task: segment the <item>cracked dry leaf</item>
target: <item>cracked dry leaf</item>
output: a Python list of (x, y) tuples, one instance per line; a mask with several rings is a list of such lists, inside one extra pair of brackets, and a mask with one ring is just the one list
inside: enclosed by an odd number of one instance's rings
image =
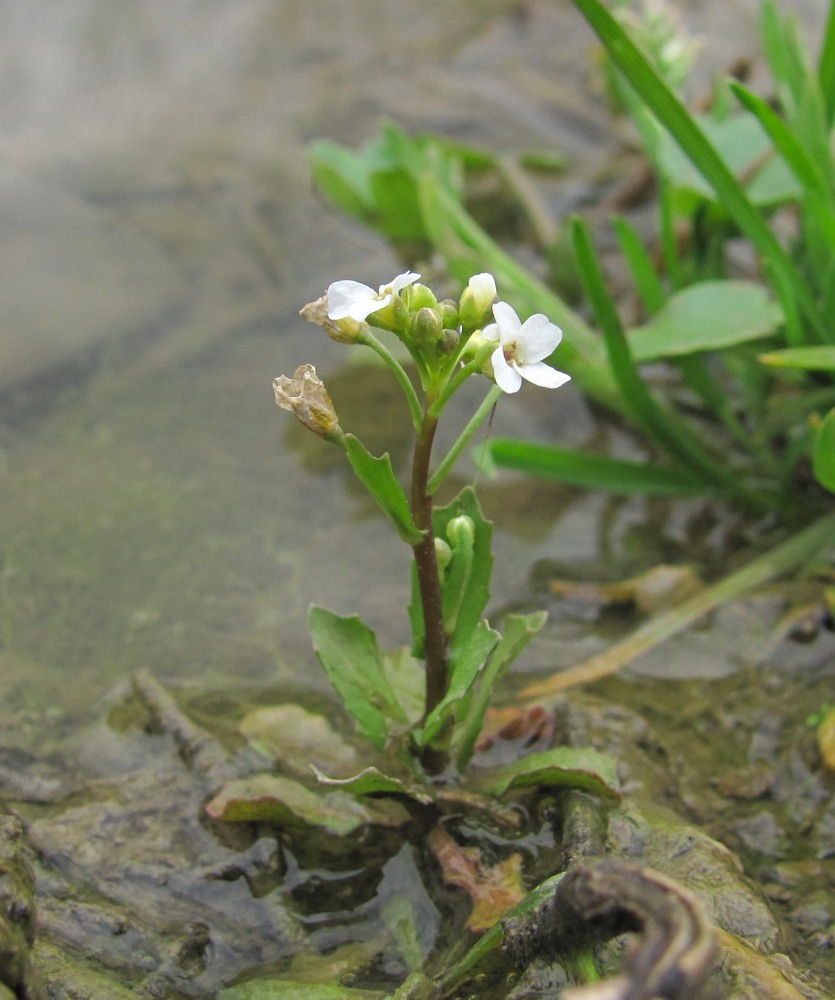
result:
[(472, 899), (473, 908), (466, 926), (475, 933), (489, 929), (504, 915), (509, 908), (521, 901), (525, 894), (521, 873), (522, 855), (516, 852), (497, 865), (486, 867), (481, 863), (481, 851), (476, 847), (461, 847), (441, 826), (436, 825), (429, 834), (428, 844), (441, 865), (445, 883), (463, 888)]

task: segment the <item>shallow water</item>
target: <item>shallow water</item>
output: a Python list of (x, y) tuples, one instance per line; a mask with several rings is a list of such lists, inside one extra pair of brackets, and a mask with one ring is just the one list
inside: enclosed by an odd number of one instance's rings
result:
[[(4, 746), (59, 750), (143, 666), (174, 686), (277, 685), (309, 697), (327, 686), (310, 650), (305, 618), (311, 601), (364, 618), (389, 646), (407, 640), (408, 553), (353, 482), (339, 455), (298, 427), (272, 401), (271, 378), (309, 361), (324, 375), (344, 425), (405, 469), (407, 441), (384, 433), (398, 407), (382, 371), (298, 319), (298, 309), (339, 276), (381, 283), (403, 268), (386, 245), (321, 204), (308, 180), (303, 147), (315, 136), (359, 143), (387, 119), (494, 147), (553, 146), (570, 154), (571, 170), (554, 195), (571, 208), (592, 197), (619, 143), (605, 112), (589, 94), (589, 34), (566, 4), (457, 0), (430, 12), (396, 0), (188, 2), (118, 4), (73, 0), (59, 6), (8, 4), (0, 8), (0, 83), (8, 97), (0, 114), (0, 271), (5, 281), (0, 306), (0, 724)], [(705, 515), (699, 505), (612, 500), (507, 478), (481, 483), (482, 501), (497, 527), (493, 610), (544, 603), (539, 580), (553, 562), (614, 577), (665, 561), (695, 560), (714, 571), (734, 530), (729, 521)], [(553, 399), (531, 388), (501, 404), (492, 429), (579, 445), (590, 441), (624, 455), (635, 447), (625, 434), (597, 419), (570, 386)], [(538, 674), (595, 653), (624, 627), (562, 610), (552, 604), (554, 627), (519, 665)], [(644, 664), (644, 673), (665, 674), (673, 658), (698, 675), (702, 662), (724, 674), (751, 665), (741, 653), (770, 628), (752, 611), (745, 631), (733, 616), (707, 643)], [(694, 4), (692, 13), (732, 50), (710, 52), (712, 66), (724, 65), (754, 36), (754, 4)], [(458, 486), (475, 475), (465, 457)]]

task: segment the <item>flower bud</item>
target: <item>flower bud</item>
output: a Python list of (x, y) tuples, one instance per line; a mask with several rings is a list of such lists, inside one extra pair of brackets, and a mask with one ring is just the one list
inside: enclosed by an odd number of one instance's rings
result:
[(307, 364), (298, 367), (292, 378), (283, 375), (276, 378), (273, 382), (276, 403), (279, 407), (293, 412), (299, 421), (320, 437), (327, 437), (341, 432), (334, 407), (322, 381), (318, 378), (314, 366)]
[(412, 285), (409, 290), (408, 299), (409, 308), (414, 312), (424, 308), (433, 308), (438, 305), (438, 301), (431, 289), (421, 283), (417, 283)]
[(444, 328), (448, 330), (457, 330), (459, 326), (459, 315), (458, 306), (452, 299), (446, 299), (439, 304)]
[(439, 538), (435, 538), (434, 543), (437, 563), (439, 572), (442, 577), (452, 558), (452, 551), (448, 543), (444, 540)]
[(413, 333), (416, 341), (421, 344), (436, 344), (443, 332), (442, 320), (438, 310), (426, 306), (413, 315), (412, 322)]
[(459, 313), (460, 322), (464, 332), (468, 333), (483, 326), (492, 319), (491, 308), (497, 294), (495, 280), (491, 274), (485, 272), (472, 276), (469, 280), (467, 288), (463, 291), (460, 302)]
[(451, 519), (447, 525), (446, 532), (447, 539), (453, 548), (464, 546), (471, 548), (474, 542), (475, 536), (475, 528), (473, 520), (468, 515), (460, 515)]
[(460, 339), (459, 333), (453, 329), (444, 329), (438, 343), (438, 348), (441, 353), (447, 355), (454, 353), (458, 346)]

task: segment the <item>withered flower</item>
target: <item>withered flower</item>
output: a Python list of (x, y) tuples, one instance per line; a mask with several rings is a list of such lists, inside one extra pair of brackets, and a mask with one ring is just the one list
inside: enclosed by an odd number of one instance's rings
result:
[(314, 365), (304, 364), (297, 368), (292, 378), (282, 375), (274, 379), (273, 384), (276, 402), (279, 407), (294, 413), (299, 421), (320, 437), (342, 436), (334, 407), (322, 381), (318, 378)]

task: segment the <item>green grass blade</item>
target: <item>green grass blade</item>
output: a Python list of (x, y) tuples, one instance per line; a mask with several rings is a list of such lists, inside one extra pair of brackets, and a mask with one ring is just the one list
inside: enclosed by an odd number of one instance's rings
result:
[(723, 489), (757, 509), (768, 509), (766, 498), (751, 491), (726, 467), (709, 457), (702, 442), (694, 437), (689, 427), (673, 413), (662, 408), (649, 391), (634, 363), (616, 308), (606, 287), (601, 268), (593, 249), (587, 227), (580, 219), (574, 218), (572, 227), (579, 271), (588, 297), (603, 333), (612, 368), (633, 419), (649, 438), (678, 464), (688, 468), (707, 483)]
[(772, 268), (783, 273), (797, 297), (805, 316), (821, 338), (826, 337), (826, 327), (799, 271), (762, 216), (752, 204), (741, 185), (703, 133), (679, 98), (665, 83), (617, 21), (599, 0), (572, 0), (601, 40), (610, 56), (646, 104), (711, 186), (726, 209), (763, 258), (769, 261)]
[(623, 217), (617, 216), (612, 221), (621, 251), (629, 267), (638, 294), (649, 314), (657, 312), (664, 304), (666, 297), (663, 286), (651, 257), (637, 232)]
[(710, 485), (687, 470), (650, 463), (633, 462), (602, 455), (513, 439), (497, 438), (486, 444), (489, 455), (496, 465), (568, 485), (625, 494), (664, 495), (704, 494), (711, 491)]
[(835, 2), (830, 2), (828, 15), (818, 63), (818, 74), (820, 82), (820, 88), (823, 95), (826, 109), (827, 125), (831, 128), (835, 122)]

